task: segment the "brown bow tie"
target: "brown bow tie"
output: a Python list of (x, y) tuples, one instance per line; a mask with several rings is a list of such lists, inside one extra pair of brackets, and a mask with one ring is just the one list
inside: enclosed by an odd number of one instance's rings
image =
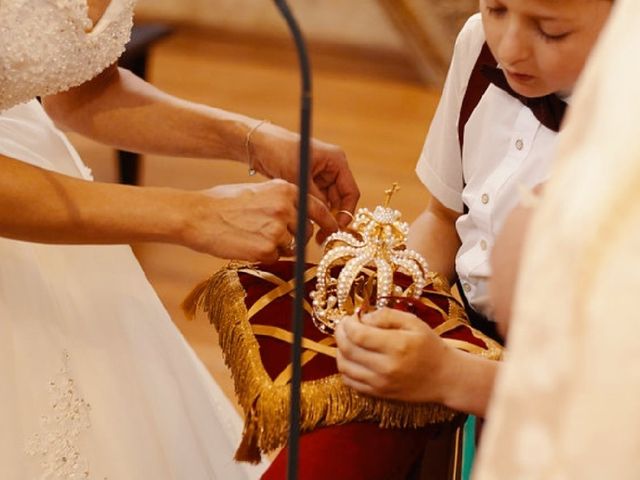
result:
[(501, 69), (486, 64), (481, 67), (482, 74), (493, 84), (517, 99), (530, 109), (537, 119), (548, 128), (556, 132), (559, 132), (567, 106), (566, 102), (562, 101), (556, 94), (551, 94), (541, 97), (530, 98), (521, 95), (514, 91), (509, 85), (504, 73)]

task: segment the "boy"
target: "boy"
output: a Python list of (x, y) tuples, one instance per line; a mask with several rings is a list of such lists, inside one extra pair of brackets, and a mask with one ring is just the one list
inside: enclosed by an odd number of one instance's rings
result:
[[(562, 99), (567, 100), (609, 14), (612, 1), (606, 0), (480, 0), (480, 13), (469, 20), (459, 36), (445, 89), (417, 168), (417, 173), (432, 195), (429, 206), (412, 226), (408, 245), (425, 256), (431, 268), (453, 280), (458, 279), (470, 308), (470, 316), (490, 315), (487, 300), (487, 281), (490, 275), (489, 258), (495, 237), (509, 212), (517, 205), (521, 188), (533, 188), (546, 180), (563, 109)], [(362, 317), (361, 322), (353, 318), (344, 319), (336, 333), (339, 350), (338, 364), (346, 384), (364, 393), (407, 401), (438, 402), (456, 410), (484, 416), (498, 364), (448, 347), (421, 321), (412, 315), (392, 310), (380, 310)], [(485, 330), (492, 327), (492, 322), (484, 322)]]

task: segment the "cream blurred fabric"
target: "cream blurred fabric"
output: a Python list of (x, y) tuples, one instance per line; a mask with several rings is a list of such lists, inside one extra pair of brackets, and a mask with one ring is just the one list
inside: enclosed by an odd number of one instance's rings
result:
[(554, 173), (534, 219), (525, 251), (508, 345), (508, 358), (500, 374), (478, 460), (474, 480), (536, 480), (595, 479), (636, 480), (640, 478), (640, 317), (638, 303), (640, 296), (640, 40), (640, 2), (636, 0), (617, 0), (613, 16), (578, 88), (565, 131), (562, 136)]

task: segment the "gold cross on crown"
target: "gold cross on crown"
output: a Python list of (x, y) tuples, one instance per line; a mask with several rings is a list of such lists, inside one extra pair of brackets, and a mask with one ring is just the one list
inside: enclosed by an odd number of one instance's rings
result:
[(386, 190), (385, 191), (385, 199), (384, 208), (388, 208), (392, 197), (396, 192), (400, 190), (400, 188), (397, 182), (394, 182), (391, 188)]

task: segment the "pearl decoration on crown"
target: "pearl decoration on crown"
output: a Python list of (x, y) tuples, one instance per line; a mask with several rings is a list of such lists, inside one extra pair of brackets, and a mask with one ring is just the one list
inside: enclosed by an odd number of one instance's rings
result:
[[(316, 276), (316, 289), (311, 293), (314, 325), (325, 334), (332, 334), (342, 318), (353, 314), (361, 308), (369, 308), (375, 291), (375, 308), (382, 308), (388, 305), (390, 297), (395, 296), (419, 298), (427, 283), (428, 267), (426, 260), (415, 251), (406, 249), (406, 241), (410, 226), (401, 220), (401, 213), (389, 207), (391, 197), (399, 189), (396, 183), (392, 188), (386, 191), (386, 200), (384, 206), (377, 206), (372, 212), (366, 208), (358, 209), (349, 230), (334, 233), (325, 242), (323, 249), (323, 256), (318, 266)], [(413, 282), (406, 290), (394, 283), (394, 272), (401, 272), (412, 278)]]

